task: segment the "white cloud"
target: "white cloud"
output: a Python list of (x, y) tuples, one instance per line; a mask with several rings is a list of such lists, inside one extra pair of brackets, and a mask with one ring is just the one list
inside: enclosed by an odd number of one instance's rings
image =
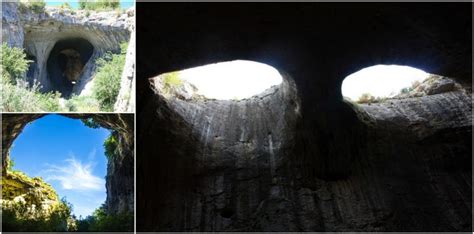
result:
[(105, 179), (93, 175), (92, 171), (94, 163), (91, 162), (83, 164), (81, 161), (77, 160), (73, 157), (72, 157), (64, 161), (66, 163), (63, 165), (48, 165), (48, 168), (45, 172), (46, 176), (45, 177), (47, 181), (59, 181), (63, 189), (67, 190), (86, 191), (105, 191)]

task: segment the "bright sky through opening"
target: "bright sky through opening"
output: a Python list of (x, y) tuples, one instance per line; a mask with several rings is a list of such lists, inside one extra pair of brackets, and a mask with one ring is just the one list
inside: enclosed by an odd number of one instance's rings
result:
[(179, 77), (184, 80), (196, 86), (198, 93), (208, 98), (219, 99), (223, 100), (248, 98), (258, 94), (269, 88), (282, 82), (282, 78), (279, 72), (274, 68), (268, 65), (256, 62), (239, 60), (219, 63), (179, 71)]
[(401, 89), (411, 86), (413, 82), (417, 81), (421, 82), (429, 76), (429, 74), (421, 70), (407, 66), (389, 65), (375, 65), (377, 66), (368, 67), (350, 75), (343, 81), (342, 88), (342, 95), (351, 99), (352, 100), (357, 100), (364, 93), (368, 93), (376, 97), (391, 97), (397, 94), (399, 94)]

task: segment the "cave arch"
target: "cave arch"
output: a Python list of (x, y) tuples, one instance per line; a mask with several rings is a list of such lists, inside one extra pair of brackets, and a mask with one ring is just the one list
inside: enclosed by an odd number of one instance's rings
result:
[[(133, 115), (129, 114), (59, 114), (62, 116), (74, 119), (89, 120), (91, 119), (101, 127), (107, 129), (116, 131), (118, 140), (119, 155), (113, 160), (108, 161), (106, 181), (107, 194), (106, 198), (107, 212), (114, 214), (127, 211), (128, 212), (133, 211), (134, 161), (134, 144)], [(5, 175), (11, 147), (14, 141), (21, 133), (27, 124), (45, 116), (49, 114), (2, 114), (2, 175)]]
[(72, 94), (74, 86), (78, 83), (81, 78), (84, 67), (92, 56), (94, 52), (94, 47), (88, 40), (81, 38), (69, 38), (65, 39), (62, 39), (56, 42), (47, 59), (47, 68), (48, 78), (50, 82), (52, 91), (57, 91), (61, 93), (63, 97), (68, 97)]

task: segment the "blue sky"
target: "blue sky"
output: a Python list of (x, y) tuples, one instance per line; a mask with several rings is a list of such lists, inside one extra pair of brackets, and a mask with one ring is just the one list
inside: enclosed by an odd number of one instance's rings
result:
[(73, 212), (77, 217), (89, 215), (104, 202), (106, 197), (105, 180), (107, 164), (107, 160), (104, 154), (103, 143), (111, 132), (103, 128), (93, 129), (86, 126), (79, 120), (56, 115), (48, 115), (28, 124), (14, 142), (10, 154), (15, 164), (14, 169), (22, 171), (32, 177), (40, 176), (55, 188), (60, 198), (66, 197), (67, 201), (73, 204)]
[[(77, 9), (79, 0), (45, 0), (47, 6), (58, 6), (65, 2), (68, 2), (71, 6), (72, 8)], [(122, 9), (127, 9), (135, 4), (133, 0), (121, 0), (120, 3)]]

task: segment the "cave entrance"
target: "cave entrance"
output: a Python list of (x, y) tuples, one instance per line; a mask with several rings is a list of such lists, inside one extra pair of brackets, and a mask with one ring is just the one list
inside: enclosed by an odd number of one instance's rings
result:
[(352, 101), (359, 103), (368, 103), (380, 101), (389, 98), (394, 98), (408, 96), (410, 93), (415, 96), (417, 95), (421, 95), (421, 88), (420, 84), (434, 75), (429, 74), (419, 69), (407, 66), (391, 65), (377, 65), (365, 68), (346, 77), (343, 82), (341, 89), (343, 97)]
[(236, 61), (223, 62), (202, 66), (164, 74), (159, 76), (162, 80), (164, 89), (161, 89), (166, 93), (173, 93), (180, 98), (188, 99), (195, 96), (207, 99), (228, 100), (239, 100), (248, 98), (257, 95), (274, 86), (282, 83), (282, 77), (278, 70), (266, 64), (251, 61), (241, 60), (234, 60)]
[(53, 48), (47, 60), (47, 67), (48, 75), (51, 85), (53, 91), (59, 91), (63, 97), (68, 97), (70, 96), (75, 85), (78, 83), (84, 69), (84, 67), (91, 57), (94, 51), (93, 45), (85, 39), (79, 38), (71, 38), (58, 41)]
[[(103, 144), (111, 133), (108, 129), (97, 126), (89, 127), (81, 120), (58, 115), (46, 115), (27, 124), (23, 130), (14, 141), (10, 151), (10, 159), (13, 165), (13, 170), (22, 172), (31, 177), (41, 177), (44, 181), (52, 186), (60, 198), (65, 197), (73, 206), (73, 214), (77, 217), (90, 215), (106, 201), (106, 185), (105, 178), (107, 174), (107, 161)], [(28, 191), (24, 191), (20, 194), (28, 194)]]

